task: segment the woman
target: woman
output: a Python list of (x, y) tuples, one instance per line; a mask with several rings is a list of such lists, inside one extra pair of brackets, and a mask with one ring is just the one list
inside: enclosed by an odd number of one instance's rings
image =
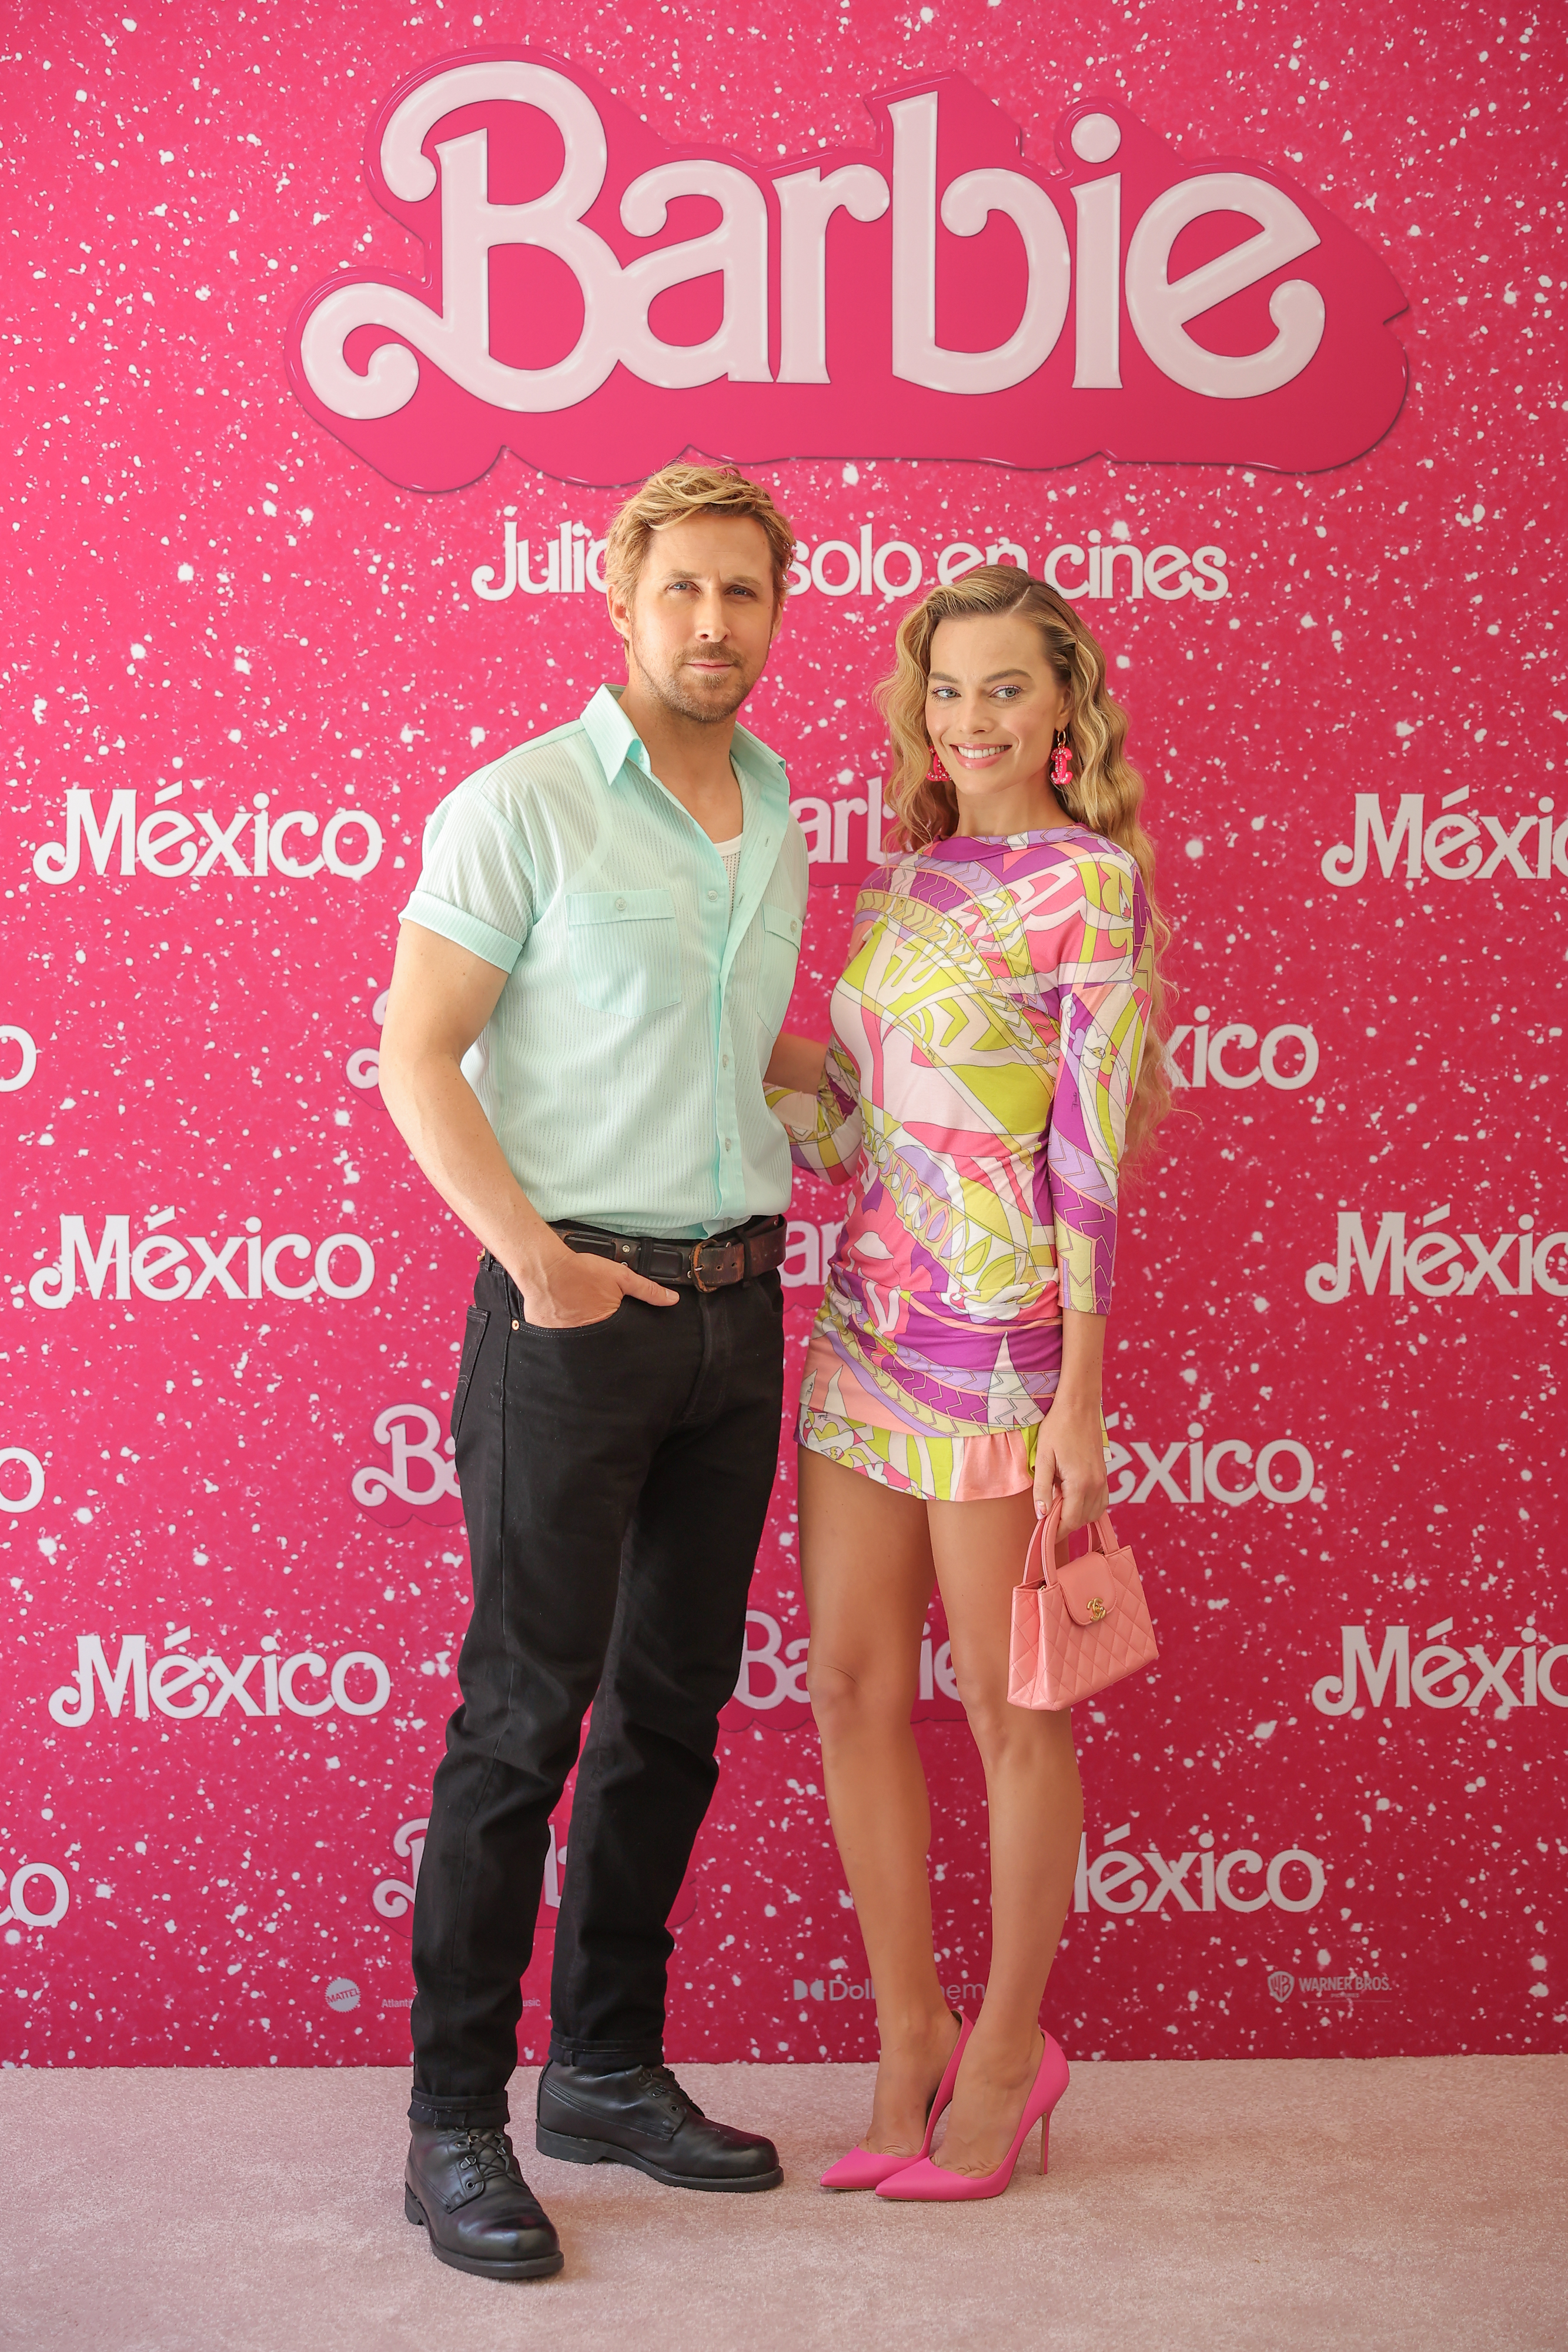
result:
[[(985, 566), (933, 593), (899, 627), (896, 671), (881, 694), (892, 737), (894, 864), (861, 893), (830, 1046), (781, 1038), (768, 1074), (800, 1163), (851, 1188), (845, 1222), (808, 1353), (799, 1422), (800, 1538), (810, 1630), (809, 1687), (821, 1738), (830, 1812), (876, 1988), (881, 2056), (868, 2133), (823, 2181), (923, 2200), (997, 2195), (1007, 2187), (1022, 2141), (1066, 2085), (1066, 2063), (1038, 2016), (1073, 1884), (1083, 1811), (1070, 1717), (1008, 1704), (1010, 1601), (1035, 1520), (1061, 1487), (1063, 1531), (1084, 1526), (1108, 1504), (1100, 1376), (1112, 1277), (1119, 1163), (1150, 1137), (1169, 1103), (1160, 1053), (1143, 1051), (1161, 1008), (1151, 844), (1137, 820), (1144, 787), (1123, 756), (1126, 717), (1107, 693), (1101, 648), (1060, 594), (1009, 568)], [(985, 2001), (973, 2025), (948, 2011), (936, 1969), (926, 1859), (931, 1817), (911, 1716), (933, 1580), (944, 1599), (958, 1690), (985, 1768), (990, 1828), (992, 1953)], [(936, 2119), (951, 2102), (940, 2166), (928, 2160)]]

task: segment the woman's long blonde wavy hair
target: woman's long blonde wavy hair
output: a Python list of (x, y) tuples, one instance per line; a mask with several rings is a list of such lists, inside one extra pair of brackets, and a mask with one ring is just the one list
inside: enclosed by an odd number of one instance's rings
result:
[(1173, 1101), (1165, 1053), (1167, 989), (1159, 963), (1171, 933), (1155, 896), (1155, 850), (1138, 815), (1145, 795), (1144, 781), (1124, 757), (1127, 714), (1106, 688), (1106, 664), (1100, 646), (1066, 600), (1051, 587), (1009, 566), (987, 565), (972, 569), (951, 584), (936, 588), (905, 616), (896, 634), (896, 668), (876, 691), (891, 736), (892, 771), (883, 793), (893, 819), (890, 838), (894, 845), (919, 851), (952, 835), (958, 829), (956, 799), (951, 780), (929, 781), (933, 748), (925, 719), (933, 638), (939, 625), (949, 619), (1018, 615), (1037, 625), (1051, 670), (1070, 699), (1067, 735), (1072, 757), (1072, 779), (1057, 793), (1073, 821), (1125, 850), (1137, 864), (1150, 908), (1155, 949), (1149, 1033), (1128, 1115), (1125, 1161), (1145, 1155)]

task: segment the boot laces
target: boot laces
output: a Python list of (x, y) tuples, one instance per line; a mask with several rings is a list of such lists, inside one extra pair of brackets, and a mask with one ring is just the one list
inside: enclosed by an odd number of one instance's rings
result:
[(491, 2178), (520, 2179), (520, 2169), (507, 2132), (504, 2127), (469, 2128), (464, 2135), (465, 2145), (465, 2169), (472, 2169), (482, 2182)]
[(642, 2071), (646, 2086), (667, 2102), (674, 2111), (684, 2116), (704, 2117), (704, 2111), (679, 2083), (668, 2066), (661, 2064), (657, 2066), (645, 2066)]

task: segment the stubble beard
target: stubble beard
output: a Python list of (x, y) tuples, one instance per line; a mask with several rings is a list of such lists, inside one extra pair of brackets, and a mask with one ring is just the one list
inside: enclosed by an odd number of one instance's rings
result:
[(716, 724), (730, 720), (745, 701), (755, 682), (738, 665), (731, 667), (724, 680), (715, 680), (711, 689), (705, 692), (685, 680), (680, 665), (691, 649), (686, 647), (674, 663), (658, 667), (648, 659), (645, 647), (634, 637), (631, 642), (631, 653), (646, 687), (671, 713), (699, 724)]

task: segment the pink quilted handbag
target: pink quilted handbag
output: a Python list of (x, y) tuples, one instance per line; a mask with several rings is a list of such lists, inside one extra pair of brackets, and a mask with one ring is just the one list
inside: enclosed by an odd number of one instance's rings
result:
[(1132, 1551), (1117, 1543), (1108, 1514), (1093, 1524), (1098, 1547), (1076, 1559), (1060, 1563), (1056, 1556), (1061, 1502), (1060, 1496), (1031, 1534), (1021, 1583), (1013, 1591), (1009, 1692), (1010, 1704), (1047, 1711), (1061, 1711), (1156, 1660), (1158, 1654), (1150, 1615)]

